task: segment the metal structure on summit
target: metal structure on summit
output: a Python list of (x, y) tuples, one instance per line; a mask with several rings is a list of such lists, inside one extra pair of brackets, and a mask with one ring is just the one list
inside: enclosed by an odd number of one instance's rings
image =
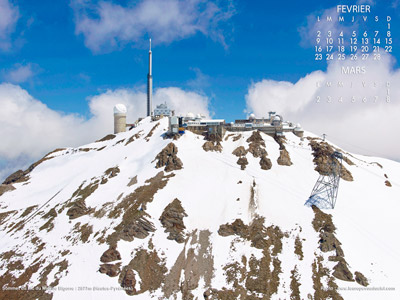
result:
[(335, 151), (331, 156), (330, 173), (326, 175), (320, 175), (315, 185), (309, 198), (304, 205), (310, 206), (314, 205), (321, 209), (333, 209), (336, 203), (339, 185), (343, 156), (341, 152)]

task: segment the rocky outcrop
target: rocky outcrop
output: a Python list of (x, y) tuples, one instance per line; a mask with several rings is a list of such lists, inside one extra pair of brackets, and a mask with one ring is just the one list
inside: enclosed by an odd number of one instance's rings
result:
[(118, 250), (117, 250), (115, 245), (111, 247), (103, 253), (100, 259), (101, 262), (106, 263), (113, 262), (111, 261), (121, 260), (121, 256)]
[[(385, 183), (386, 186), (391, 187), (392, 187), (392, 183), (391, 185), (390, 181), (386, 180)], [(1, 191), (0, 194), (1, 196)]]
[(66, 150), (63, 148), (59, 148), (47, 154), (42, 158), (38, 161), (29, 166), (25, 171), (19, 170), (15, 172), (6, 178), (3, 183), (5, 185), (13, 184), (14, 183), (25, 182), (29, 180), (29, 173), (30, 173), (39, 165), (44, 162), (53, 158), (54, 157), (48, 157), (52, 154), (59, 151)]
[(134, 238), (144, 239), (145, 238), (151, 233), (149, 232), (154, 232), (155, 230), (153, 223), (148, 220), (143, 216), (139, 216), (141, 217), (136, 218), (124, 225), (124, 226), (120, 235), (120, 238), (127, 241), (133, 241)]
[[(319, 142), (315, 139), (310, 138), (309, 144), (312, 148), (314, 159), (313, 161), (316, 165), (315, 169), (319, 174), (324, 175), (328, 175), (332, 173), (332, 162), (340, 163), (334, 158), (332, 158), (332, 154), (334, 153), (335, 149), (330, 145), (326, 142)], [(344, 180), (349, 181), (353, 181), (352, 173), (346, 169), (343, 164), (341, 168), (340, 177)]]
[(246, 140), (249, 143), (254, 143), (259, 144), (265, 147), (265, 143), (259, 131), (257, 130), (255, 131), (253, 131), (251, 136)]
[(159, 219), (162, 225), (165, 229), (165, 232), (169, 234), (167, 238), (171, 240), (174, 240), (179, 243), (184, 243), (184, 236), (183, 232), (186, 227), (184, 226), (183, 218), (187, 216), (184, 209), (181, 204), (181, 203), (178, 199), (174, 199), (171, 203), (166, 206), (160, 218)]
[(0, 196), (1, 196), (5, 193), (9, 191), (15, 190), (15, 187), (11, 184), (1, 184), (0, 187)]
[(97, 179), (92, 182), (83, 188), (85, 182), (83, 182), (73, 194), (70, 200), (76, 199), (65, 206), (69, 208), (67, 214), (70, 219), (74, 219), (90, 213), (95, 210), (87, 207), (85, 201), (90, 195), (96, 191), (100, 183), (100, 179)]
[(236, 148), (232, 153), (234, 155), (238, 157), (245, 156), (247, 154), (247, 150), (242, 146), (240, 146)]
[(155, 130), (160, 124), (161, 123), (157, 123), (149, 132), (145, 138), (145, 139), (147, 142), (151, 139), (150, 138), (153, 134)]
[(261, 169), (266, 170), (268, 170), (272, 168), (272, 164), (271, 160), (264, 155), (264, 156), (261, 157), (260, 162)]
[(335, 251), (335, 255), (329, 257), (329, 261), (337, 262), (333, 269), (333, 273), (332, 274), (335, 278), (346, 281), (355, 281), (352, 273), (349, 269), (348, 264), (345, 259), (345, 255), (341, 247), (341, 244), (335, 235), (336, 228), (332, 221), (332, 216), (321, 211), (320, 209), (313, 205), (312, 208), (314, 212), (315, 216), (312, 224), (315, 230), (315, 231), (319, 232), (320, 240), (319, 239), (320, 248), (322, 252), (330, 252)]
[(75, 219), (87, 214), (88, 214), (93, 211), (93, 209), (86, 207), (85, 200), (84, 202), (83, 198), (72, 203), (70, 208), (68, 209), (66, 213), (69, 217), (71, 219)]
[[(125, 290), (128, 295), (135, 295), (143, 293), (147, 291), (154, 291), (160, 288), (165, 279), (165, 274), (168, 272), (164, 262), (160, 258), (156, 250), (151, 251), (144, 249), (140, 249), (135, 252), (135, 256), (127, 266), (123, 267), (119, 277), (119, 281), (121, 285)], [(135, 274), (135, 270), (140, 277), (141, 282), (139, 291), (135, 289), (136, 283)]]
[(282, 250), (282, 239), (284, 235), (278, 227), (274, 226), (264, 227), (264, 218), (257, 217), (250, 225), (246, 225), (239, 219), (235, 220), (232, 224), (225, 224), (220, 226), (218, 233), (223, 236), (236, 235), (251, 242), (252, 247), (262, 250), (262, 255), (259, 259), (253, 255), (248, 258), (243, 255), (241, 261), (235, 261), (226, 265), (224, 268), (226, 279), (230, 287), (220, 289), (222, 290), (210, 289), (206, 290), (205, 295), (206, 299), (270, 299), (273, 294), (276, 293), (280, 282), (279, 274), (281, 273), (281, 263), (278, 257)]
[(252, 135), (246, 140), (249, 144), (249, 147), (248, 152), (249, 152), (256, 158), (268, 155), (266, 150), (265, 149), (265, 143), (261, 136), (260, 132), (258, 131), (253, 131)]
[(170, 171), (182, 169), (183, 165), (181, 160), (177, 157), (178, 149), (175, 144), (171, 142), (156, 156), (156, 160), (158, 160), (156, 164), (156, 168), (162, 168), (164, 167), (165, 172), (170, 172)]
[(121, 287), (124, 288), (124, 289), (128, 295), (133, 295), (137, 294), (137, 292), (135, 288), (136, 284), (136, 281), (134, 271), (131, 269), (127, 269), (121, 281)]
[(288, 151), (285, 149), (281, 150), (280, 151), (280, 155), (277, 160), (277, 163), (280, 165), (287, 166), (291, 166), (292, 164)]
[(334, 266), (333, 270), (335, 271), (331, 274), (335, 277), (341, 280), (346, 281), (354, 281), (353, 275), (349, 269), (348, 268), (346, 261), (343, 259), (342, 259)]
[(241, 166), (241, 170), (245, 170), (246, 166), (248, 165), (248, 161), (246, 157), (240, 157), (237, 162), (237, 164)]
[(101, 264), (100, 267), (99, 272), (107, 275), (111, 277), (115, 277), (119, 275), (121, 271), (120, 268), (120, 264)]
[(274, 139), (279, 145), (279, 150), (284, 150), (286, 149), (284, 144), (286, 140), (286, 138), (282, 136), (274, 134), (276, 135), (274, 135)]
[(361, 285), (365, 287), (369, 285), (369, 283), (366, 277), (361, 273), (357, 271), (354, 273), (356, 282)]
[(202, 146), (203, 148), (206, 152), (211, 151), (221, 152), (222, 150), (222, 146), (219, 141), (215, 142), (210, 141), (206, 141)]
[(115, 138), (117, 136), (113, 134), (109, 134), (104, 137), (96, 141), (97, 142), (101, 142), (111, 140)]
[(136, 188), (134, 192), (125, 197), (109, 212), (108, 217), (111, 218), (119, 218), (122, 214), (122, 221), (114, 228), (114, 232), (107, 237), (107, 242), (110, 246), (116, 244), (120, 239), (124, 239), (130, 242), (134, 237), (143, 238), (149, 235), (149, 233), (155, 230), (154, 225), (146, 219), (150, 217), (146, 212), (147, 203), (151, 202), (158, 190), (163, 189), (168, 182), (169, 178), (174, 177), (174, 173), (167, 174), (166, 176), (162, 170), (155, 176), (145, 181), (145, 184)]

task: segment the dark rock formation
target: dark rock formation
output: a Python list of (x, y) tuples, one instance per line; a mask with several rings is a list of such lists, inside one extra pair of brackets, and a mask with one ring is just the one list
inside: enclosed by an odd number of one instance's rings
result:
[(361, 273), (357, 271), (354, 273), (356, 282), (361, 285), (365, 287), (369, 285), (369, 283), (366, 277)]
[(344, 257), (344, 253), (341, 247), (341, 244), (334, 234), (336, 229), (332, 221), (332, 216), (323, 212), (318, 208), (316, 206), (312, 206), (315, 216), (312, 224), (315, 230), (320, 233), (320, 238), (319, 242), (321, 251), (326, 252), (336, 251), (336, 256), (330, 256), (329, 260), (338, 262), (333, 269), (335, 271), (331, 274), (335, 277), (341, 280), (348, 281), (354, 281), (353, 275), (349, 269), (346, 261)]
[(240, 157), (237, 162), (237, 164), (241, 166), (241, 170), (245, 170), (246, 166), (247, 164), (248, 166), (248, 161), (246, 157)]
[(117, 135), (112, 134), (108, 134), (110, 135), (107, 135), (104, 137), (96, 141), (97, 142), (101, 142), (114, 139), (116, 136)]
[(136, 290), (135, 288), (136, 284), (135, 275), (132, 269), (127, 269), (122, 280), (121, 285), (124, 289), (128, 295), (134, 295), (136, 294)]
[(288, 151), (285, 149), (281, 150), (280, 151), (280, 155), (278, 159), (277, 158), (277, 163), (280, 165), (289, 166), (293, 165), (292, 164)]
[(332, 275), (341, 280), (346, 281), (354, 281), (353, 276), (353, 275), (348, 268), (346, 261), (343, 259), (344, 260), (340, 260), (337, 265), (333, 268), (334, 271)]
[[(326, 142), (319, 142), (315, 139), (311, 139), (309, 143), (313, 151), (314, 158), (313, 162), (317, 165), (315, 169), (319, 174), (324, 175), (328, 175), (332, 173), (331, 163), (334, 159), (338, 163), (336, 159), (331, 157), (331, 156), (335, 150)], [(346, 169), (344, 165), (342, 165), (340, 176), (343, 180), (349, 181), (353, 181), (352, 173)]]
[(261, 169), (266, 170), (268, 170), (272, 168), (272, 164), (271, 160), (264, 155), (264, 156), (261, 157), (260, 162)]
[(166, 172), (170, 172), (170, 171), (182, 169), (183, 165), (180, 159), (177, 157), (178, 149), (171, 141), (156, 157), (156, 160), (158, 160), (156, 164), (156, 168), (160, 168), (165, 167), (164, 169)]
[(71, 219), (75, 219), (84, 215), (88, 214), (94, 210), (90, 208), (87, 208), (84, 200), (82, 199), (81, 199), (72, 203), (71, 206), (66, 213), (69, 217)]
[(107, 275), (111, 277), (115, 277), (119, 275), (121, 271), (120, 269), (120, 265), (118, 264), (101, 264), (100, 267), (99, 272)]
[(263, 145), (253, 142), (249, 145), (248, 153), (249, 151), (253, 156), (257, 158), (259, 157), (266, 156), (268, 154), (266, 150), (261, 146)]
[(240, 146), (236, 148), (232, 153), (234, 155), (238, 157), (245, 156), (247, 154), (247, 150), (242, 146)]
[(121, 238), (127, 241), (132, 241), (135, 237), (140, 239), (144, 239), (148, 236), (150, 232), (154, 232), (155, 230), (153, 223), (148, 220), (143, 216), (137, 218), (126, 224), (125, 225), (120, 235)]
[(9, 191), (15, 190), (15, 187), (11, 184), (1, 184), (0, 187), (0, 196)]
[(259, 131), (253, 131), (252, 135), (246, 140), (249, 143), (256, 143), (261, 145), (265, 147), (265, 143)]
[(168, 239), (177, 241), (179, 243), (184, 243), (184, 237), (183, 232), (186, 227), (184, 226), (183, 218), (187, 216), (184, 209), (181, 204), (181, 203), (178, 199), (174, 199), (171, 203), (166, 206), (160, 218), (159, 219), (162, 225), (165, 229), (165, 232), (169, 233)]
[(211, 151), (221, 152), (222, 150), (222, 146), (219, 141), (214, 142), (210, 141), (206, 141), (203, 145), (203, 148), (206, 152)]
[(116, 246), (115, 245), (111, 247), (103, 253), (100, 259), (101, 262), (106, 263), (113, 262), (111, 261), (121, 260), (121, 256), (119, 252), (116, 250)]
[(387, 180), (386, 179), (385, 184), (386, 186), (391, 187), (392, 187), (392, 184)]

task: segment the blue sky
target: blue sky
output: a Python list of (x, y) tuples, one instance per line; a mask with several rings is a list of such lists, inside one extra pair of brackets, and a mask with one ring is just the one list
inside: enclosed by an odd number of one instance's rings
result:
[[(144, 102), (145, 98), (149, 36), (153, 42), (153, 83), (156, 102), (167, 101), (183, 110), (209, 113), (216, 118), (223, 118), (229, 121), (244, 117), (251, 112), (264, 117), (269, 110), (276, 110), (294, 122), (301, 122), (305, 129), (320, 135), (324, 132), (335, 142), (348, 150), (400, 160), (397, 141), (388, 136), (399, 129), (397, 113), (400, 109), (399, 34), (400, 0), (309, 1), (179, 0), (82, 0), (56, 1), (0, 0), (0, 134), (2, 141), (0, 148), (0, 177), (10, 169), (25, 165), (57, 147), (74, 146), (90, 142), (112, 130), (111, 106), (119, 102), (127, 103), (134, 119), (145, 114)], [(360, 104), (314, 104), (315, 95), (338, 97), (338, 92), (325, 88), (315, 88), (316, 81), (342, 80), (336, 70), (346, 63), (314, 60), (315, 21), (317, 16), (332, 15), (336, 19), (335, 8), (339, 4), (362, 4), (371, 6), (370, 19), (378, 15), (382, 20), (388, 15), (392, 16), (393, 53), (383, 55), (381, 62), (367, 62), (368, 73), (363, 77), (346, 77), (344, 81), (391, 82), (392, 101), (388, 104), (384, 101), (361, 103), (363, 95), (371, 96), (377, 93), (383, 100), (387, 89), (348, 89), (342, 93), (347, 96), (356, 95)], [(342, 25), (334, 22), (325, 26), (324, 30), (364, 31), (365, 27), (362, 22)], [(379, 111), (387, 118), (384, 127), (376, 127), (374, 114)], [(384, 31), (387, 22), (381, 21), (375, 24), (368, 23), (367, 29)], [(358, 61), (349, 65), (365, 66), (364, 62)], [(370, 137), (377, 139), (374, 143), (369, 142)]]
[[(157, 36), (153, 36), (154, 76), (154, 88), (176, 86), (185, 89), (192, 89), (189, 83), (196, 79), (196, 72), (202, 74), (203, 82), (197, 82), (197, 88), (212, 98), (212, 108), (216, 116), (231, 119), (243, 117), (244, 99), (250, 82), (268, 78), (293, 82), (315, 70), (327, 68), (323, 63), (316, 63), (313, 59), (313, 48), (300, 45), (299, 27), (305, 26), (307, 16), (317, 11), (332, 7), (341, 1), (233, 1), (232, 15), (227, 21), (219, 23), (219, 28), (226, 39), (226, 46), (199, 32), (181, 39), (174, 39), (164, 42), (157, 42)], [(94, 51), (85, 46), (85, 37), (75, 32), (76, 20), (70, 1), (56, 1), (44, 0), (39, 2), (35, 1), (11, 1), (18, 8), (20, 15), (16, 29), (12, 36), (15, 41), (12, 50), (0, 52), (0, 63), (3, 70), (13, 69), (17, 65), (33, 64), (35, 74), (25, 82), (18, 83), (33, 96), (45, 103), (51, 108), (60, 111), (89, 115), (86, 97), (97, 94), (107, 89), (144, 86), (146, 82), (147, 52), (147, 39), (150, 33), (143, 29), (143, 35), (132, 41), (127, 41), (114, 48)], [(372, 10), (379, 15), (386, 15), (389, 10), (392, 15), (394, 10), (380, 0)], [(134, 6), (136, 1), (113, 1), (124, 7)], [(225, 1), (221, 1), (221, 7), (226, 8)], [(392, 26), (398, 25), (397, 19)]]

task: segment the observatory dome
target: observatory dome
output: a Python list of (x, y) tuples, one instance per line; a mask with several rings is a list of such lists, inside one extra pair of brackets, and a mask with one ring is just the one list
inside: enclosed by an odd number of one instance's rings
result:
[(281, 121), (281, 117), (277, 115), (276, 115), (273, 120), (276, 121)]
[(250, 113), (249, 119), (252, 120), (256, 119), (255, 115), (253, 112), (251, 115)]
[(195, 117), (195, 115), (193, 113), (189, 112), (188, 114), (187, 112), (186, 118), (190, 119), (194, 119)]
[(127, 109), (125, 105), (123, 104), (116, 104), (114, 107), (114, 114), (125, 114), (127, 113)]

